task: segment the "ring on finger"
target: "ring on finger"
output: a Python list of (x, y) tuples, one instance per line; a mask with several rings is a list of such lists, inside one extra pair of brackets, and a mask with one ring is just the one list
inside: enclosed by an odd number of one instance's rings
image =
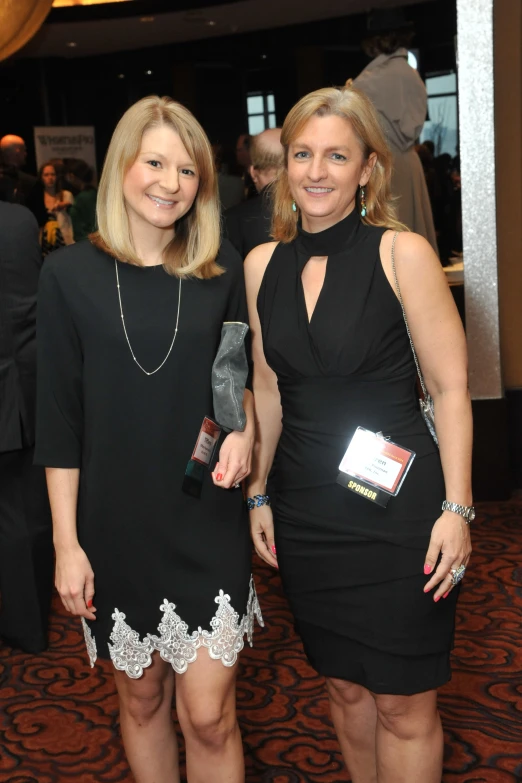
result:
[(455, 586), (461, 582), (464, 577), (466, 570), (466, 566), (462, 564), (456, 568), (450, 570), (451, 576), (451, 581), (453, 586)]

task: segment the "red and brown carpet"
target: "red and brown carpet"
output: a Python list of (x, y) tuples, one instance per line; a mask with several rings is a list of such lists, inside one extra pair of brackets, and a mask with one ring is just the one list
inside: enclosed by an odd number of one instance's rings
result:
[[(446, 740), (444, 783), (519, 783), (522, 779), (522, 499), (500, 504), (482, 504), (474, 533), (474, 556), (460, 600), (453, 680), (441, 690), (440, 701)], [(88, 667), (79, 621), (66, 615), (55, 600), (49, 651), (35, 657), (0, 646), (0, 783), (132, 783), (119, 738), (117, 720), (117, 702), (109, 663), (101, 662), (92, 670)], [(277, 574), (257, 561), (255, 568), (256, 582), (267, 627), (256, 630), (255, 647), (242, 653), (238, 693), (238, 706), (245, 747), (248, 783), (345, 783), (349, 780), (329, 718), (323, 680), (307, 665), (300, 643), (295, 634)]]

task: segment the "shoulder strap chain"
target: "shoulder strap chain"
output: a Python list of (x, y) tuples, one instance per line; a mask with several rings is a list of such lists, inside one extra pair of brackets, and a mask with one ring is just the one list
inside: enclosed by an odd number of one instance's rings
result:
[(423, 395), (426, 399), (428, 395), (414, 345), (412, 338), (400, 289), (396, 270), (395, 259), (395, 243), (399, 232), (395, 232), (392, 242), (391, 251), (391, 257), (392, 269), (396, 288), (409, 340), (415, 363)]

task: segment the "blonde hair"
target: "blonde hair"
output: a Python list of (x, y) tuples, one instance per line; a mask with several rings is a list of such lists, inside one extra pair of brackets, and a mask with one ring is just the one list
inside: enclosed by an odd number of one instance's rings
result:
[(199, 178), (199, 187), (194, 203), (189, 211), (175, 223), (175, 237), (164, 250), (164, 266), (169, 273), (181, 277), (209, 278), (222, 274), (224, 270), (216, 262), (220, 244), (220, 217), (216, 175), (211, 146), (204, 131), (193, 115), (183, 106), (168, 97), (150, 96), (138, 101), (125, 112), (115, 129), (106, 156), (97, 196), (97, 231), (89, 237), (93, 244), (122, 261), (141, 266), (142, 262), (138, 256), (132, 242), (130, 226), (123, 193), (124, 177), (138, 156), (144, 133), (152, 127), (168, 126), (177, 133), (196, 167)]
[(308, 121), (314, 116), (320, 117), (334, 115), (346, 119), (350, 124), (360, 144), (365, 161), (375, 152), (377, 159), (369, 180), (365, 186), (366, 216), (361, 219), (365, 224), (404, 231), (409, 229), (398, 221), (392, 199), (390, 185), (393, 162), (391, 153), (388, 147), (375, 110), (370, 100), (360, 91), (350, 85), (343, 87), (324, 88), (305, 95), (290, 111), (283, 124), (281, 140), (284, 150), (284, 166), (273, 188), (274, 203), (272, 221), (272, 237), (286, 244), (297, 237), (298, 213), (292, 210), (293, 200), (288, 180), (288, 147), (299, 135)]

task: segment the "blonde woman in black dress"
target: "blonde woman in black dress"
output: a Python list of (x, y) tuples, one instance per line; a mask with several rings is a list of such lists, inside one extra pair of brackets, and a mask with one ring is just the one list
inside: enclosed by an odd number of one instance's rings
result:
[(38, 421), (36, 462), (45, 466), (53, 515), (57, 588), (66, 610), (82, 618), (88, 654), (93, 667), (98, 656), (112, 659), (120, 702), (120, 722), (127, 755), (136, 783), (174, 783), (179, 780), (175, 733), (171, 713), (175, 685), (177, 714), (186, 742), (189, 783), (241, 783), (244, 779), (242, 746), (235, 711), (235, 676), (245, 635), (251, 640), (254, 614), (259, 609), (251, 576), (251, 542), (239, 483), (249, 472), (253, 439), (252, 392), (245, 391), (246, 429), (232, 432), (220, 443), (218, 464), (204, 475), (199, 499), (181, 490), (204, 417), (213, 417), (212, 368), (219, 347), (223, 322), (247, 321), (242, 261), (228, 241), (220, 242), (217, 188), (210, 144), (196, 120), (184, 107), (167, 98), (149, 97), (130, 107), (116, 128), (107, 155), (98, 195), (98, 234), (50, 257), (41, 276), (38, 319)]
[[(249, 483), (252, 534), (258, 554), (279, 570), (310, 662), (327, 680), (333, 720), (353, 783), (441, 783), (443, 736), (437, 708), (437, 688), (449, 680), (457, 590), (470, 556), (471, 484), (471, 413), (467, 385), (466, 347), (462, 326), (437, 257), (424, 238), (406, 231), (397, 221), (390, 198), (391, 158), (371, 102), (355, 88), (321, 90), (304, 97), (290, 112), (281, 131), (287, 165), (275, 188), (273, 235), (279, 241), (259, 246), (248, 255), (245, 265), (253, 342), (255, 407), (258, 425), (254, 464)], [(382, 508), (360, 483), (337, 483), (341, 460), (359, 426), (416, 454), (399, 493)], [(394, 279), (392, 252), (407, 317), (428, 390), (433, 398), (440, 453), (419, 410), (416, 382), (417, 373)], [(273, 482), (276, 488), (275, 520), (266, 499), (266, 480), (277, 449)]]

